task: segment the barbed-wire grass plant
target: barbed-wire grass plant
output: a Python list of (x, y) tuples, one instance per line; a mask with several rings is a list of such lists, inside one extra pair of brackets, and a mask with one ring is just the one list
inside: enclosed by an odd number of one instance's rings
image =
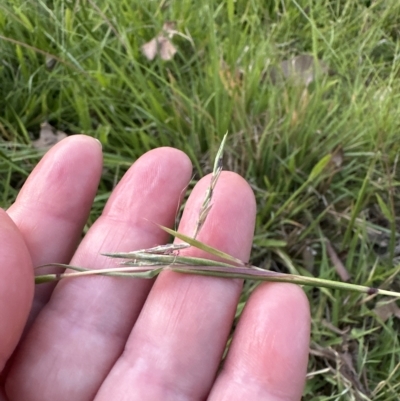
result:
[[(36, 284), (91, 275), (105, 275), (132, 278), (154, 278), (163, 271), (168, 270), (188, 274), (234, 278), (250, 279), (260, 281), (283, 282), (364, 293), (370, 295), (376, 294), (400, 298), (400, 293), (384, 289), (312, 277), (269, 271), (250, 264), (199, 241), (196, 238), (206, 220), (212, 205), (213, 193), (223, 167), (223, 152), (227, 136), (225, 133), (216, 156), (209, 186), (206, 191), (204, 200), (200, 209), (193, 236), (193, 238), (158, 224), (158, 227), (174, 237), (184, 241), (177, 244), (173, 243), (130, 252), (116, 253), (103, 253), (105, 257), (118, 258), (123, 260), (118, 267), (102, 269), (90, 269), (62, 264), (47, 264), (38, 268), (46, 266), (57, 266), (70, 268), (73, 272), (38, 275), (35, 279)], [(330, 161), (332, 155), (328, 155), (320, 160), (311, 172), (308, 178), (299, 190), (316, 180)], [(194, 247), (218, 258), (220, 261), (203, 258), (184, 256), (179, 255), (180, 250), (190, 247)], [(279, 210), (283, 209), (284, 205)]]

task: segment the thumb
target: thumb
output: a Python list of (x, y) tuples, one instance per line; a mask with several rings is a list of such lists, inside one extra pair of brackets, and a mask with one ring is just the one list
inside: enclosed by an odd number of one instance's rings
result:
[(34, 284), (32, 264), (30, 255), (22, 236), (16, 226), (4, 210), (0, 209), (0, 323), (0, 372), (14, 350), (22, 334), (31, 306), (34, 290)]

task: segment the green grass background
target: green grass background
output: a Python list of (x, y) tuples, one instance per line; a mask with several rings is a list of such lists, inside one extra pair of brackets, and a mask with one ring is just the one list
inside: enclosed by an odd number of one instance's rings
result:
[[(331, 242), (355, 283), (400, 291), (397, 254), (399, 223), (399, 112), (400, 2), (396, 0), (274, 0), (181, 1), (99, 0), (4, 0), (0, 6), (0, 205), (5, 208), (12, 203), (25, 178), (43, 154), (32, 147), (32, 139), (37, 138), (41, 123), (46, 121), (69, 134), (84, 133), (98, 138), (103, 145), (105, 160), (104, 173), (87, 227), (96, 219), (116, 183), (135, 159), (151, 148), (168, 145), (184, 150), (192, 159), (197, 178), (211, 171), (214, 157), (223, 134), (229, 132), (224, 166), (243, 175), (253, 187), (257, 199), (258, 211), (252, 262), (261, 266), (334, 280), (340, 279), (327, 252), (326, 240)], [(378, 299), (334, 290), (305, 288), (311, 303), (313, 320), (309, 374), (303, 400), (398, 400), (400, 392), (400, 368), (399, 319), (393, 316), (384, 322), (374, 311)], [(332, 74), (319, 76), (307, 89), (289, 82), (273, 85), (266, 75), (267, 68), (305, 52), (329, 64)], [(178, 30), (187, 37), (175, 36), (173, 42), (178, 51), (172, 61), (146, 60), (140, 48), (157, 34), (165, 21), (176, 21)], [(314, 179), (306, 181), (313, 169), (325, 156), (343, 154), (336, 167), (332, 161)], [(238, 315), (255, 283), (246, 282)], [(46, 54), (58, 59), (54, 69), (46, 69)]]

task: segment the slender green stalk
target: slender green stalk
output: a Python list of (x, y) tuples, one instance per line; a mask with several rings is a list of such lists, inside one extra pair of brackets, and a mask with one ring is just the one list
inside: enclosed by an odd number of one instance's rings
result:
[[(164, 271), (173, 271), (181, 273), (208, 276), (227, 278), (235, 278), (274, 282), (283, 282), (318, 287), (350, 291), (372, 295), (376, 294), (400, 298), (400, 293), (377, 288), (348, 283), (296, 275), (267, 271), (254, 266), (244, 267), (238, 267), (216, 262), (212, 260), (186, 257), (176, 257), (176, 260), (171, 264), (157, 265), (156, 267), (150, 266), (131, 266), (92, 270), (73, 266), (58, 264), (54, 264), (53, 266), (67, 267), (76, 272), (61, 274), (48, 274), (35, 277), (35, 282), (38, 284), (68, 278), (96, 275), (102, 275), (131, 278), (153, 278)], [(170, 261), (173, 256), (161, 255), (165, 262)], [(122, 258), (124, 254), (120, 254)]]
[(247, 268), (246, 272), (243, 268), (236, 268), (229, 271), (223, 270), (219, 268), (208, 267), (202, 266), (202, 268), (192, 268), (170, 267), (171, 270), (183, 273), (202, 275), (211, 275), (219, 277), (232, 278), (239, 278), (273, 282), (283, 282), (316, 287), (344, 290), (355, 292), (364, 293), (371, 295), (377, 294), (400, 298), (400, 293), (377, 288), (342, 282), (334, 281), (311, 277), (288, 274), (266, 271), (262, 271), (259, 269)]
[[(291, 274), (286, 274), (268, 271), (245, 263), (241, 260), (197, 240), (196, 237), (204, 224), (210, 210), (213, 193), (222, 169), (222, 163), (223, 151), (227, 136), (225, 134), (215, 159), (212, 177), (200, 210), (193, 238), (166, 227), (158, 225), (162, 230), (184, 242), (179, 244), (168, 244), (130, 252), (116, 253), (103, 253), (103, 255), (112, 258), (123, 259), (119, 267), (102, 269), (90, 269), (60, 264), (45, 265), (52, 266), (64, 267), (75, 271), (59, 274), (49, 274), (36, 276), (35, 283), (43, 283), (68, 278), (96, 275), (103, 275), (119, 277), (144, 278), (153, 278), (162, 272), (167, 270), (181, 273), (228, 278), (236, 278), (275, 282), (283, 282), (364, 293), (371, 295), (378, 294), (400, 298), (400, 293), (376, 288), (353, 284)], [(292, 201), (303, 188), (318, 177), (330, 161), (330, 156), (326, 156), (314, 167), (305, 183), (288, 200), (277, 212), (282, 211), (286, 204)], [(179, 255), (180, 250), (190, 247), (195, 247), (226, 262)]]

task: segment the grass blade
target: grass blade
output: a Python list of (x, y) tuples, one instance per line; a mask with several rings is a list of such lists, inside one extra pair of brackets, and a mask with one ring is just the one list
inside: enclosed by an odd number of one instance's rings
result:
[[(107, 269), (100, 269), (94, 270), (73, 266), (68, 266), (68, 268), (76, 271), (72, 273), (56, 274), (48, 274), (35, 277), (35, 283), (38, 284), (68, 278), (96, 275), (105, 275), (117, 277), (143, 278), (150, 279), (155, 277), (163, 271), (168, 270), (181, 273), (226, 278), (234, 278), (249, 279), (261, 281), (294, 283), (294, 284), (350, 291), (372, 295), (382, 295), (400, 298), (400, 293), (377, 288), (311, 277), (267, 271), (254, 266), (242, 267), (213, 265), (214, 261), (206, 260), (210, 265), (194, 266), (195, 260), (189, 260), (193, 265), (187, 265), (183, 266), (171, 264), (157, 267), (143, 267), (139, 268), (131, 267), (119, 267)], [(55, 264), (51, 266), (59, 266), (64, 267), (67, 265)], [(197, 259), (188, 257), (187, 259)]]
[(190, 245), (210, 254), (223, 259), (234, 263), (240, 266), (244, 266), (247, 264), (241, 260), (219, 250), (203, 243), (195, 239), (190, 237), (171, 229), (161, 225), (157, 225), (162, 229), (171, 235), (182, 240)]

